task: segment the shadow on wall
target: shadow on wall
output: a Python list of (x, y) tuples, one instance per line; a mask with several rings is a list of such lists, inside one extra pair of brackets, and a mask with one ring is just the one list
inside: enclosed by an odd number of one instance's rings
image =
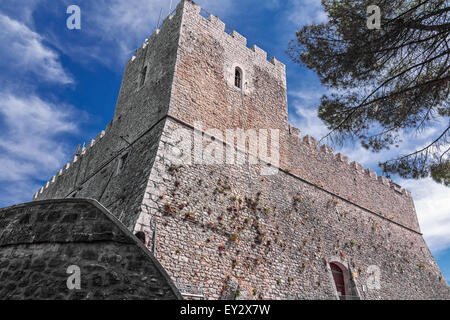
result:
[(160, 264), (140, 241), (135, 237), (97, 201), (88, 199), (66, 199), (33, 202), (0, 209), (0, 284), (0, 299), (183, 299), (168, 275)]

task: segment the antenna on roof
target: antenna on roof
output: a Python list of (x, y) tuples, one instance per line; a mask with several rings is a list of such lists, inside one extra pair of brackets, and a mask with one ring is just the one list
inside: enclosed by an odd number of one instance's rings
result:
[(170, 0), (169, 10), (169, 14), (171, 14), (172, 10), (172, 0)]
[(161, 7), (158, 21), (157, 27), (156, 25), (156, 29), (159, 29), (160, 22), (162, 13), (162, 9)]

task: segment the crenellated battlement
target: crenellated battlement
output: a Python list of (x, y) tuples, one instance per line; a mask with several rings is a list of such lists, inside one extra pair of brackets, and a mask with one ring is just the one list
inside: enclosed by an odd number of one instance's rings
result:
[(318, 141), (314, 138), (308, 135), (301, 137), (300, 130), (297, 128), (290, 125), (289, 128), (289, 135), (294, 141), (297, 140), (296, 146), (300, 149), (308, 148), (309, 152), (320, 155), (323, 160), (334, 162), (338, 164), (341, 163), (340, 167), (343, 167), (341, 173), (345, 175), (345, 172), (354, 172), (364, 177), (371, 183), (376, 184), (380, 184), (386, 186), (385, 192), (401, 194), (411, 199), (411, 193), (397, 184), (383, 176), (377, 176), (376, 172), (369, 168), (364, 168), (363, 165), (356, 161), (350, 162), (348, 157), (340, 153), (334, 154), (333, 148), (327, 145), (323, 144), (319, 146)]
[(352, 161), (346, 156), (341, 153), (335, 154), (332, 148), (324, 144), (319, 145), (318, 141), (309, 135), (301, 136), (299, 129), (289, 125), (286, 136), (288, 140), (280, 146), (281, 154), (281, 166), (288, 169), (293, 174), (311, 183), (351, 202), (414, 230), (418, 231), (419, 227), (411, 193), (394, 182), (382, 176), (378, 176), (374, 170), (365, 167), (357, 161)]
[[(268, 55), (268, 53), (256, 45), (249, 47), (247, 45), (247, 38), (242, 35), (234, 29), (229, 29), (227, 25), (218, 17), (210, 13), (203, 9), (198, 5), (190, 1), (181, 1), (175, 10), (170, 14), (164, 20), (160, 28), (157, 28), (143, 44), (137, 50), (136, 56), (131, 57), (129, 61), (133, 62), (136, 58), (141, 56), (148, 43), (154, 41), (160, 35), (161, 31), (168, 27), (175, 20), (175, 16), (181, 19), (181, 17), (185, 11), (195, 15), (197, 19), (205, 23), (205, 26), (222, 33), (229, 39), (240, 46), (249, 50), (249, 52), (257, 62), (266, 62), (268, 66), (274, 66), (276, 70), (279, 70), (285, 72), (285, 64), (284, 64), (273, 56)], [(188, 7), (186, 9), (186, 3)]]
[(153, 33), (148, 37), (150, 38), (145, 39), (141, 46), (136, 49), (135, 55), (129, 58), (129, 62), (134, 62), (137, 58), (141, 58), (145, 54), (145, 50), (148, 45), (152, 42), (156, 40), (159, 35), (160, 35), (161, 31), (167, 29), (170, 25), (174, 23), (174, 16), (175, 18), (174, 12), (178, 16), (182, 15), (179, 12), (178, 14), (177, 9), (171, 13), (167, 16), (158, 28), (155, 29)]
[(202, 18), (210, 26), (222, 32), (227, 35), (231, 38), (237, 43), (241, 46), (253, 51), (255, 53), (255, 57), (264, 57), (264, 60), (284, 70), (285, 70), (285, 65), (272, 56), (269, 61), (267, 60), (268, 54), (263, 50), (259, 48), (256, 50), (257, 46), (253, 45), (251, 48), (247, 47), (247, 38), (235, 30), (231, 28), (224, 22), (220, 20), (220, 18), (210, 13), (196, 4), (190, 1), (184, 1), (192, 7), (192, 11)]
[(35, 194), (32, 199), (34, 200), (38, 199), (39, 195), (43, 194), (45, 190), (52, 187), (61, 176), (66, 175), (71, 173), (76, 163), (89, 154), (89, 152), (94, 146), (97, 143), (104, 137), (108, 129), (109, 125), (105, 129), (98, 133), (95, 139), (93, 139), (85, 146), (80, 150), (79, 154), (75, 154), (73, 158), (67, 163), (42, 187)]

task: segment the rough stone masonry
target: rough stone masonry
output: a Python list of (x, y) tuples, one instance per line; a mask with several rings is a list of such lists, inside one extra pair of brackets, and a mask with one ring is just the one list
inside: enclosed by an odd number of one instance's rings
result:
[[(285, 65), (274, 58), (267, 60), (267, 53), (255, 45), (249, 48), (245, 37), (234, 31), (227, 33), (224, 23), (188, 0), (180, 2), (176, 9), (127, 62), (113, 120), (96, 138), (36, 193), (33, 200), (72, 198), (92, 198), (101, 203), (131, 231), (145, 233), (147, 246), (155, 249), (154, 255), (176, 283), (201, 287), (207, 299), (233, 298), (264, 299), (449, 299), (449, 289), (421, 234), (411, 194), (394, 183), (355, 162), (324, 145), (319, 147), (311, 136), (300, 137), (300, 131), (288, 124)], [(257, 164), (203, 164), (174, 161), (172, 151), (186, 142), (174, 135), (182, 129), (188, 136), (200, 121), (205, 145), (218, 142), (248, 157), (249, 150), (239, 150), (212, 133), (238, 128), (244, 130), (279, 129), (279, 161), (277, 174), (262, 176), (261, 166), (274, 165), (261, 161)], [(340, 270), (344, 288), (338, 290), (332, 265)], [(240, 72), (239, 86), (235, 85), (236, 69)]]
[[(162, 267), (150, 253), (126, 228), (95, 200), (77, 199), (59, 199), (33, 202), (0, 209), (0, 299), (156, 299), (182, 299), (181, 295)], [(68, 286), (70, 266), (79, 268), (79, 284), (75, 287)]]

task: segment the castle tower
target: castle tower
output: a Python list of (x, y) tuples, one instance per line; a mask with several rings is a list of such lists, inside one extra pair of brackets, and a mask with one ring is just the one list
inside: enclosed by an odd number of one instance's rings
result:
[[(127, 63), (113, 120), (105, 130), (60, 171), (35, 195), (34, 200), (76, 197), (97, 199), (131, 231), (144, 233), (146, 243), (174, 281), (180, 284), (202, 287), (205, 298), (334, 299), (342, 295), (349, 299), (412, 299), (448, 297), (448, 287), (422, 237), (410, 193), (356, 162), (349, 163), (348, 158), (325, 146), (318, 148), (316, 140), (306, 135), (300, 141), (300, 131), (288, 124), (285, 66), (274, 58), (268, 61), (266, 52), (256, 46), (247, 47), (246, 39), (235, 31), (227, 32), (225, 24), (213, 15), (208, 15), (192, 1), (180, 1), (176, 9), (151, 36)], [(271, 147), (270, 155), (250, 164), (252, 132), (256, 133), (259, 147), (265, 140)], [(240, 146), (227, 139), (226, 130), (240, 130), (251, 137)], [(229, 154), (240, 155), (248, 162), (227, 161)], [(262, 174), (267, 167), (276, 168), (271, 174)], [(337, 285), (335, 274), (340, 274), (342, 285)], [(264, 136), (264, 132), (278, 134)]]

